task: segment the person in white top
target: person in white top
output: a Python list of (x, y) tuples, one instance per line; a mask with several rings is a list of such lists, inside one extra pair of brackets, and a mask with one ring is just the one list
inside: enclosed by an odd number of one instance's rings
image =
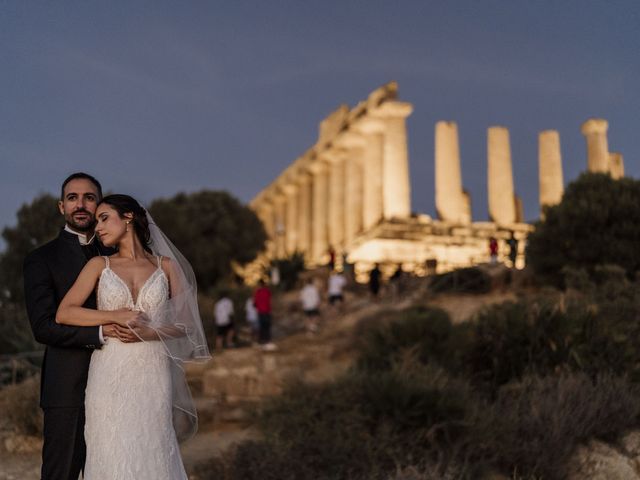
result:
[(329, 278), (328, 285), (328, 292), (329, 302), (332, 306), (337, 302), (344, 303), (343, 289), (346, 284), (346, 278), (342, 273), (337, 271), (333, 271)]
[(224, 347), (232, 345), (232, 340), (234, 332), (234, 327), (232, 317), (234, 313), (234, 309), (232, 301), (228, 297), (225, 292), (216, 303), (214, 307), (214, 312), (216, 328), (216, 350), (221, 351)]
[(314, 283), (313, 279), (308, 279), (306, 284), (300, 292), (300, 299), (303, 311), (306, 317), (306, 327), (309, 332), (313, 333), (317, 331), (320, 313), (319, 306), (320, 308), (320, 294), (318, 289)]
[(252, 342), (258, 342), (259, 322), (259, 318), (257, 310), (255, 306), (253, 298), (251, 296), (246, 300), (245, 307), (245, 315), (246, 321), (249, 326), (251, 330), (251, 334)]

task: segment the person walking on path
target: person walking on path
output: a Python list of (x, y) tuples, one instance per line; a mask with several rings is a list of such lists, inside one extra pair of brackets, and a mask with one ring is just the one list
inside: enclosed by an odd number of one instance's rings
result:
[(343, 289), (346, 285), (347, 281), (343, 273), (334, 270), (331, 274), (328, 281), (328, 297), (329, 303), (332, 307), (339, 302), (342, 306), (344, 303), (344, 298)]
[(308, 279), (306, 284), (300, 292), (300, 299), (302, 306), (302, 308), (306, 318), (306, 326), (307, 332), (312, 334), (317, 332), (319, 327), (320, 309), (320, 304), (321, 300), (319, 291), (312, 278)]
[(515, 237), (514, 232), (511, 232), (511, 236), (507, 241), (509, 248), (509, 257), (511, 264), (511, 268), (516, 268), (516, 262), (518, 251), (518, 241)]
[(222, 292), (221, 297), (215, 304), (214, 311), (216, 330), (216, 350), (220, 351), (233, 345), (233, 336), (235, 332), (233, 319), (234, 311), (233, 303), (226, 292)]
[(335, 268), (336, 258), (336, 252), (333, 246), (329, 246), (329, 247), (328, 251), (329, 259), (328, 267), (331, 272)]
[(395, 301), (399, 300), (402, 296), (404, 292), (404, 288), (405, 272), (403, 271), (402, 264), (398, 264), (397, 268), (390, 278), (390, 283), (393, 296)]
[(246, 301), (245, 306), (245, 315), (246, 321), (250, 329), (251, 333), (251, 339), (252, 343), (258, 342), (259, 330), (259, 321), (258, 314), (257, 310), (255, 306), (253, 297), (249, 297)]
[(498, 242), (496, 238), (492, 236), (489, 240), (489, 244), (490, 262), (491, 265), (495, 265), (497, 264), (498, 254)]
[(379, 292), (381, 284), (381, 272), (379, 268), (379, 264), (377, 262), (374, 267), (369, 274), (369, 289), (371, 294), (374, 299), (377, 299)]
[(268, 351), (272, 351), (276, 349), (276, 345), (272, 343), (271, 329), (272, 327), (272, 305), (271, 307), (272, 294), (265, 281), (260, 279), (259, 286), (254, 295), (254, 304), (258, 313), (259, 325), (259, 342), (264, 350)]

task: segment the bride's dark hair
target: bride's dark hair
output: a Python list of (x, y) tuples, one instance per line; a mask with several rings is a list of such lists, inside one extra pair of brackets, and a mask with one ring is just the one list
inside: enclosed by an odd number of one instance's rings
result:
[(146, 210), (131, 196), (123, 194), (114, 194), (105, 196), (98, 205), (105, 203), (114, 208), (118, 213), (121, 218), (125, 218), (125, 213), (130, 213), (133, 215), (132, 224), (136, 235), (140, 241), (145, 251), (152, 253), (149, 246), (150, 242), (150, 230)]

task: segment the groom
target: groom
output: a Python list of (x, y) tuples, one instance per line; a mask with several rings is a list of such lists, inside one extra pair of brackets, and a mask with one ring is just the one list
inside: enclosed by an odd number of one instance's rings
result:
[[(136, 337), (126, 329), (113, 325), (101, 327), (75, 327), (56, 324), (55, 317), (59, 303), (73, 284), (82, 269), (89, 259), (98, 255), (108, 255), (114, 252), (97, 243), (94, 233), (96, 207), (102, 196), (101, 185), (93, 176), (81, 172), (70, 175), (62, 184), (59, 208), (66, 224), (57, 238), (31, 252), (24, 261), (25, 302), (31, 326), (35, 339), (46, 346), (41, 373), (40, 405), (44, 413), (44, 439), (41, 478), (45, 480), (77, 480), (85, 462), (84, 421), (84, 398), (90, 359), (93, 350), (101, 347), (106, 337), (114, 337), (124, 341), (136, 341)], [(83, 307), (96, 308), (96, 299), (93, 293)]]

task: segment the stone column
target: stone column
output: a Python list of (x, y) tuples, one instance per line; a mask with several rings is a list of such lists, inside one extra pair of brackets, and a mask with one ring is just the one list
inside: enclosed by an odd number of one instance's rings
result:
[(274, 232), (275, 254), (276, 258), (284, 258), (286, 255), (286, 250), (285, 235), (286, 231), (285, 227), (286, 223), (286, 198), (284, 194), (280, 192), (273, 194), (274, 212)]
[(308, 167), (311, 173), (312, 213), (311, 236), (311, 256), (312, 262), (317, 264), (321, 262), (328, 249), (327, 221), (328, 215), (327, 208), (328, 204), (327, 167), (325, 163), (317, 160)]
[(352, 132), (344, 132), (336, 141), (336, 145), (345, 149), (345, 168), (344, 172), (345, 176), (344, 209), (344, 242), (347, 249), (353, 241), (358, 233), (362, 230), (363, 220), (363, 159), (365, 144), (362, 135)]
[(329, 244), (334, 250), (339, 251), (344, 241), (344, 228), (345, 224), (344, 220), (345, 210), (345, 172), (344, 151), (340, 149), (330, 149), (321, 154), (322, 159), (328, 163), (328, 170), (329, 174), (328, 185), (328, 236)]
[(383, 139), (384, 124), (381, 120), (368, 117), (359, 120), (354, 127), (358, 132), (362, 133), (364, 145), (363, 144), (362, 170), (363, 174), (362, 197), (363, 212), (362, 213), (362, 225), (364, 232), (374, 226), (381, 220), (383, 213)]
[(541, 209), (545, 206), (555, 205), (560, 203), (563, 193), (563, 174), (559, 132), (555, 130), (547, 130), (539, 133), (538, 143), (539, 149), (539, 200)]
[(603, 119), (591, 118), (582, 124), (581, 129), (582, 134), (585, 136), (587, 144), (588, 168), (589, 172), (598, 172), (605, 173), (609, 171), (609, 156), (607, 134), (608, 126), (608, 122)]
[(440, 219), (449, 222), (468, 224), (471, 220), (470, 206), (462, 187), (458, 133), (457, 124), (453, 122), (440, 121), (436, 123), (435, 132), (435, 181), (436, 209)]
[(309, 174), (303, 171), (298, 178), (298, 200), (299, 204), (298, 213), (298, 250), (302, 252), (308, 257), (310, 253), (311, 237), (311, 218), (312, 214), (311, 209), (311, 180)]
[(621, 153), (615, 153), (611, 152), (609, 159), (609, 168), (610, 174), (613, 179), (620, 179), (624, 177), (624, 162), (623, 157)]
[(256, 213), (263, 224), (267, 237), (266, 252), (268, 256), (273, 257), (275, 253), (275, 233), (274, 210), (273, 205), (263, 200), (256, 209)]
[(395, 101), (389, 101), (382, 103), (372, 114), (382, 119), (384, 123), (383, 164), (382, 180), (383, 186), (383, 215), (385, 219), (398, 218), (408, 218), (411, 214), (411, 198), (406, 126), (406, 119), (412, 112), (413, 108), (410, 103)]
[(286, 196), (285, 227), (285, 246), (287, 255), (292, 255), (297, 250), (298, 232), (298, 200), (297, 196), (298, 190), (297, 186), (293, 183), (289, 183), (283, 187), (284, 192)]
[(507, 128), (495, 126), (488, 129), (488, 187), (489, 215), (491, 220), (501, 225), (510, 224), (516, 222), (516, 210), (511, 159), (509, 132)]

